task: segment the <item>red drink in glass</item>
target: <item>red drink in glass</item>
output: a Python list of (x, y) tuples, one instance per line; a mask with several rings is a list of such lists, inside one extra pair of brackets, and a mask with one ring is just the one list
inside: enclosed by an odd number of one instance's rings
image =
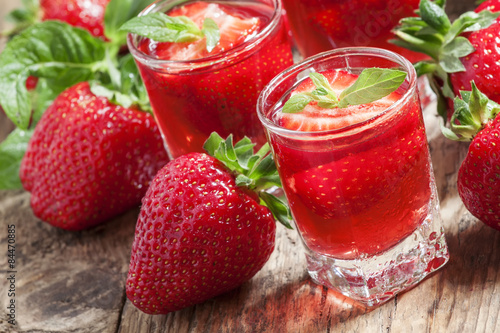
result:
[[(384, 132), (377, 127), (368, 128), (355, 139), (364, 141), (332, 149), (332, 140), (312, 139), (304, 143), (293, 139), (276, 141), (275, 154), (276, 162), (281, 166), (280, 175), (291, 208), (305, 242), (311, 250), (344, 259), (351, 259), (361, 256), (371, 256), (388, 249), (413, 232), (427, 215), (427, 205), (431, 194), (429, 170), (429, 157), (423, 121), (417, 100), (412, 100), (393, 116), (385, 126), (391, 126), (391, 130)], [(380, 103), (369, 107), (370, 112), (383, 112), (390, 103)], [(398, 100), (402, 95), (396, 91), (386, 101)], [(357, 112), (365, 111), (360, 108), (350, 107)], [(405, 151), (402, 157), (392, 155), (399, 155), (401, 151)]]
[[(307, 59), (280, 74), (263, 90), (258, 103), (259, 116), (267, 130), (268, 139), (296, 225), (305, 246), (309, 274), (317, 282), (336, 289), (348, 296), (370, 306), (385, 302), (397, 293), (414, 285), (447, 262), (448, 254), (439, 213), (439, 206), (419, 99), (417, 95), (415, 70), (408, 60), (390, 51), (370, 48), (335, 49)], [(311, 90), (312, 81), (303, 73), (314, 72), (323, 74), (334, 90), (339, 92), (351, 85), (366, 67), (395, 68), (407, 72), (407, 77), (398, 89), (387, 96), (372, 103), (325, 110), (312, 103), (299, 113), (282, 113), (283, 105), (294, 93)]]
[(289, 37), (283, 23), (280, 0), (216, 1), (185, 1), (180, 4), (174, 0), (165, 0), (156, 3), (146, 9), (143, 14), (160, 11), (175, 16), (184, 15), (190, 17), (200, 26), (205, 17), (210, 17), (220, 26), (221, 40), (217, 47), (209, 54), (204, 47), (204, 41), (197, 43), (160, 43), (133, 35), (129, 35), (128, 45), (138, 65), (147, 90), (155, 116), (164, 137), (167, 149), (172, 158), (194, 151), (202, 152), (203, 144), (213, 130), (225, 137), (233, 133), (235, 141), (247, 136), (257, 143), (257, 148), (265, 143), (265, 136), (255, 110), (256, 101), (261, 90), (276, 74), (293, 63)]
[(340, 47), (367, 46), (389, 49), (402, 55), (412, 62), (423, 60), (426, 56), (391, 44), (387, 41), (395, 37), (391, 31), (398, 23), (401, 18), (415, 16), (414, 10), (418, 9), (420, 0), (282, 0), (284, 5), (299, 51), (305, 58), (321, 52)]

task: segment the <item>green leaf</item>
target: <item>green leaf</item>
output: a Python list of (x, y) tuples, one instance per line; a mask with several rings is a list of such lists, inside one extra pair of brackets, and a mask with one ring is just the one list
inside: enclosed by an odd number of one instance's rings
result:
[(271, 194), (267, 192), (261, 192), (260, 197), (264, 202), (266, 206), (270, 209), (274, 216), (276, 220), (277, 220), (288, 229), (293, 229), (292, 225), (291, 225), (290, 221), (292, 221), (292, 216), (289, 208), (287, 204), (282, 200)]
[(302, 111), (308, 104), (314, 100), (314, 98), (309, 94), (302, 93), (298, 93), (291, 96), (284, 105), (282, 111), (284, 113), (296, 113)]
[(0, 92), (0, 103), (8, 116), (20, 129), (27, 129), (30, 124), (32, 112), (32, 104), (25, 86), (26, 79), (31, 75), (41, 78), (45, 78), (57, 82), (59, 86), (69, 87), (79, 82), (89, 80), (95, 77), (99, 71), (106, 71), (106, 48), (104, 42), (92, 36), (89, 32), (58, 21), (45, 21), (34, 25), (28, 28), (8, 42), (4, 50), (0, 55)]
[(455, 56), (447, 54), (444, 54), (440, 57), (439, 64), (446, 73), (452, 73), (461, 72), (465, 71), (465, 68), (460, 59)]
[(436, 30), (444, 34), (450, 29), (451, 23), (443, 7), (435, 3), (428, 0), (421, 0), (419, 8), (420, 15), (423, 20), (431, 27)]
[(139, 35), (160, 42), (190, 42), (195, 41), (203, 37), (203, 35), (201, 31), (193, 21), (184, 16), (171, 17), (163, 13), (157, 12), (134, 18), (125, 23), (120, 29), (121, 31), (125, 31)]
[(391, 39), (390, 42), (395, 45), (405, 48), (412, 51), (423, 53), (428, 55), (434, 59), (438, 59), (441, 43), (432, 43), (427, 39), (422, 36), (415, 36), (407, 33), (403, 31), (397, 31), (396, 29), (395, 34), (399, 39)]
[(373, 102), (386, 96), (397, 89), (404, 81), (407, 74), (403, 71), (390, 69), (374, 68), (368, 68), (363, 70), (353, 85), (344, 90), (339, 96), (340, 100), (339, 107), (343, 108), (349, 105), (358, 105)]
[(206, 38), (207, 39), (206, 44), (207, 51), (210, 52), (216, 47), (219, 42), (220, 38), (220, 33), (219, 28), (214, 20), (207, 18), (206, 20), (205, 18), (203, 25), (202, 32)]
[(309, 74), (309, 76), (313, 82), (316, 87), (316, 91), (321, 93), (321, 95), (327, 96), (331, 98), (334, 102), (335, 102), (339, 101), (335, 93), (332, 89), (329, 82), (328, 81), (325, 76), (315, 72)]
[(0, 145), (0, 189), (17, 189), (22, 187), (19, 177), (19, 170), (21, 162), (27, 148), (30, 137), (31, 138), (33, 131), (31, 130), (27, 131), (19, 129), (15, 129)]
[(277, 220), (290, 229), (291, 213), (286, 203), (268, 192), (269, 189), (275, 187), (281, 187), (281, 181), (271, 154), (269, 144), (264, 144), (257, 153), (253, 155), (253, 149), (255, 145), (249, 138), (245, 137), (233, 145), (232, 134), (225, 139), (215, 132), (213, 132), (204, 144), (205, 151), (210, 155), (216, 158), (232, 171), (235, 177), (236, 185), (258, 193), (262, 204), (266, 205), (271, 211)]
[(152, 113), (151, 107), (147, 93), (138, 69), (132, 55), (129, 53), (119, 59), (117, 66), (117, 70), (115, 74), (117, 77), (107, 84), (100, 81), (90, 81), (91, 90), (95, 95), (105, 97), (113, 103), (129, 108), (130, 107), (134, 107), (146, 112)]
[(443, 54), (452, 55), (459, 58), (464, 57), (475, 51), (475, 50), (471, 43), (467, 38), (460, 36), (454, 39), (449, 43), (443, 46), (442, 52)]
[(427, 61), (420, 61), (414, 64), (414, 66), (418, 77), (428, 74), (431, 74), (435, 72), (436, 68), (437, 65), (435, 63)]
[(155, 1), (153, 0), (111, 0), (106, 6), (104, 18), (104, 33), (106, 37), (114, 43), (120, 45), (124, 45), (126, 42), (126, 31), (120, 31), (120, 27), (129, 20), (137, 16), (145, 8)]

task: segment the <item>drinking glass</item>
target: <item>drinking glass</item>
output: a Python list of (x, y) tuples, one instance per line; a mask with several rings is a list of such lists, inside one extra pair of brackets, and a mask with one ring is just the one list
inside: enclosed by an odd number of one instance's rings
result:
[[(237, 2), (225, 0), (210, 1), (206, 3), (218, 3), (237, 13), (253, 13), (264, 22), (259, 31), (239, 45), (221, 53), (194, 60), (172, 60), (159, 58), (148, 54), (146, 44), (147, 39), (133, 34), (128, 35), (128, 46), (138, 66), (149, 96), (154, 115), (162, 134), (169, 157), (174, 158), (190, 152), (203, 152), (203, 144), (213, 131), (217, 132), (223, 137), (233, 134), (235, 141), (247, 136), (255, 142), (258, 148), (267, 141), (255, 110), (258, 96), (263, 87), (280, 71), (293, 64), (293, 60), (289, 34), (285, 24), (280, 0), (246, 0)], [(167, 12), (178, 5), (185, 5), (196, 1), (163, 0), (154, 3), (143, 11), (140, 15), (156, 12)]]
[[(384, 49), (362, 47), (358, 48), (341, 48), (319, 54), (296, 64), (279, 74), (262, 91), (257, 106), (259, 117), (264, 126), (295, 223), (304, 245), (308, 272), (315, 282), (337, 290), (343, 294), (368, 306), (374, 306), (384, 303), (398, 293), (415, 285), (427, 276), (443, 266), (449, 259), (421, 109), (416, 89), (416, 73), (411, 63), (402, 56)], [(398, 98), (369, 119), (359, 122), (352, 122), (340, 128), (322, 131), (306, 131), (292, 130), (282, 127), (279, 122), (280, 114), (291, 93), (310, 73), (337, 70), (358, 74), (364, 69), (373, 67), (398, 69), (407, 72), (406, 79), (396, 92)]]

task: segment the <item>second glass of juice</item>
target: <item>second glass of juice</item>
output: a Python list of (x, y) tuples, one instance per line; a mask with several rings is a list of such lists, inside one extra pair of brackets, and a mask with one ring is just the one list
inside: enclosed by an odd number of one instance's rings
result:
[[(446, 263), (449, 257), (439, 210), (439, 205), (419, 99), (416, 90), (416, 74), (411, 62), (395, 53), (377, 48), (341, 48), (313, 56), (280, 73), (261, 93), (258, 103), (258, 114), (267, 131), (268, 138), (296, 226), (305, 246), (309, 274), (317, 282), (331, 288), (368, 306), (374, 306), (387, 301), (396, 294), (413, 286)], [(325, 109), (312, 105), (297, 113), (283, 113), (283, 106), (293, 93), (312, 90), (308, 74), (314, 72), (323, 74), (335, 91), (339, 92), (351, 85), (364, 68), (389, 68), (406, 72), (406, 79), (396, 91), (378, 101), (342, 108)], [(371, 94), (368, 88), (363, 94)]]
[(284, 23), (280, 0), (208, 1), (193, 1), (161, 0), (148, 7), (140, 15), (156, 12), (161, 12), (174, 16), (187, 16), (201, 27), (205, 18), (212, 18), (219, 27), (221, 37), (218, 45), (210, 52), (205, 49), (206, 41), (176, 43), (158, 42), (132, 34), (128, 38), (128, 46), (139, 68), (148, 93), (155, 117), (163, 136), (168, 153), (173, 158), (191, 152), (203, 152), (203, 144), (212, 131), (218, 132), (223, 138), (233, 133), (235, 141), (247, 136), (257, 144), (257, 148), (266, 142), (265, 135), (256, 113), (256, 102), (262, 88), (279, 72), (293, 63), (290, 41), (290, 37)]
[(367, 46), (388, 49), (401, 54), (412, 62), (422, 60), (427, 56), (397, 46), (387, 41), (395, 37), (391, 31), (399, 23), (400, 19), (416, 15), (415, 11), (419, 6), (420, 0), (283, 0), (283, 4), (286, 10), (297, 46), (301, 54), (306, 57), (335, 48)]

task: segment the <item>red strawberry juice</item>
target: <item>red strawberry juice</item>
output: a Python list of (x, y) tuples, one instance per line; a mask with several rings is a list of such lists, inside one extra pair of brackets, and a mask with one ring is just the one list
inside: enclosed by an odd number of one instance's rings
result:
[(282, 0), (286, 11), (298, 49), (305, 58), (333, 48), (359, 46), (367, 46), (384, 48), (397, 52), (413, 62), (425, 59), (424, 55), (396, 46), (387, 41), (395, 37), (391, 31), (398, 23), (401, 18), (415, 16), (414, 10), (418, 9), (420, 0)]
[[(351, 259), (363, 256), (372, 256), (393, 246), (412, 233), (427, 215), (427, 207), (430, 195), (430, 168), (425, 131), (418, 100), (414, 99), (395, 112), (383, 127), (390, 126), (391, 131), (384, 131), (381, 124), (368, 129), (347, 140), (313, 139), (300, 143), (294, 140), (280, 140), (271, 136), (276, 161), (280, 167), (280, 176), (295, 220), (305, 242), (311, 250), (337, 258)], [(384, 112), (386, 104), (372, 106), (369, 111)], [(393, 93), (391, 97), (396, 99), (402, 96), (398, 93)]]
[[(406, 81), (399, 89), (380, 100), (367, 104), (334, 109), (323, 109), (310, 104), (300, 113), (282, 113), (279, 107), (267, 115), (277, 130), (268, 131), (269, 139), (288, 201), (298, 228), (308, 248), (316, 252), (337, 258), (346, 259), (375, 255), (392, 247), (414, 231), (428, 214), (428, 205), (431, 194), (431, 179), (429, 155), (424, 125), (419, 101), (417, 95), (403, 96), (409, 87)], [(356, 80), (357, 74), (342, 70), (320, 71), (328, 80), (334, 90), (346, 88)], [(312, 80), (307, 78), (289, 89), (293, 93), (304, 90), (311, 90)]]
[(129, 46), (137, 62), (147, 89), (156, 119), (162, 132), (169, 154), (174, 158), (189, 152), (203, 152), (202, 146), (212, 131), (216, 131), (223, 137), (233, 134), (236, 141), (247, 135), (257, 144), (257, 148), (267, 141), (255, 110), (256, 101), (261, 90), (276, 74), (293, 63), (289, 37), (283, 23), (283, 18), (279, 1), (275, 0), (221, 1), (198, 1), (184, 2), (179, 6), (171, 7), (179, 2), (166, 0), (152, 7), (153, 11), (162, 11), (173, 16), (186, 15), (200, 25), (205, 17), (213, 18), (219, 26), (221, 33), (220, 42), (212, 52), (208, 53), (205, 48), (206, 42), (202, 40), (194, 43), (158, 43), (145, 38), (129, 37)]

